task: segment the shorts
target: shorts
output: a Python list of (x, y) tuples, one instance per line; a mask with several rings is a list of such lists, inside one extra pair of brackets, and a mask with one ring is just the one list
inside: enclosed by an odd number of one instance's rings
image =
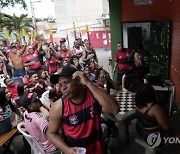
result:
[(24, 68), (20, 69), (17, 69), (13, 68), (13, 77), (18, 77), (22, 76), (22, 77), (26, 75), (25, 69)]

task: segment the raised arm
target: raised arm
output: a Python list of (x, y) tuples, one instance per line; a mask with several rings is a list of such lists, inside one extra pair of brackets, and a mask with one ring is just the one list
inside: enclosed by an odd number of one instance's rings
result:
[(20, 51), (20, 54), (23, 55), (26, 50), (27, 45), (26, 43)]
[(115, 114), (119, 112), (119, 106), (116, 100), (114, 99), (116, 98), (111, 97), (105, 90), (98, 87), (91, 82), (83, 72), (78, 71), (73, 74), (73, 78), (78, 78), (80, 80), (81, 84), (86, 85), (89, 89), (95, 98), (99, 103), (102, 107), (104, 112), (108, 114)]
[(108, 80), (111, 84), (113, 89), (118, 90), (118, 86), (110, 77), (109, 73), (106, 71), (106, 76), (107, 82)]
[(59, 135), (59, 131), (61, 127), (62, 113), (62, 101), (60, 98), (58, 101), (54, 103), (50, 110), (49, 118), (49, 122), (48, 126), (47, 135), (49, 139), (54, 145), (65, 153), (71, 154), (69, 153), (76, 154), (76, 147), (70, 147), (64, 142), (62, 137)]
[(0, 51), (0, 57), (2, 57), (3, 61), (7, 61), (7, 60), (6, 56), (1, 52), (3, 51)]
[(50, 59), (50, 53), (49, 49), (50, 51), (49, 47), (47, 48), (45, 53), (46, 53), (45, 57), (46, 59)]
[(31, 33), (28, 33), (28, 45), (31, 45)]
[(5, 79), (7, 76), (7, 71), (6, 66), (3, 60), (3, 71)]
[(118, 63), (116, 61), (114, 64), (113, 72), (114, 74), (117, 68)]
[(21, 45), (20, 42), (18, 35), (14, 30), (14, 34), (16, 38), (17, 46), (20, 48)]
[(82, 58), (83, 62), (86, 62), (88, 60), (86, 56), (86, 51), (83, 51)]
[(38, 44), (38, 49), (37, 47), (38, 53), (42, 47), (42, 42), (41, 40)]
[(125, 87), (125, 80), (126, 76), (125, 73), (122, 77), (122, 90), (124, 91), (128, 91)]
[(72, 55), (76, 55), (76, 52), (74, 48), (72, 50)]

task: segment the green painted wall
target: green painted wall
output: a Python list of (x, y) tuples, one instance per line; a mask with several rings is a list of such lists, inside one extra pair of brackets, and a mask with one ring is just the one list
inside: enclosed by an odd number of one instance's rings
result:
[[(110, 24), (111, 40), (111, 51), (113, 62), (113, 69), (114, 67), (114, 56), (116, 52), (116, 46), (117, 42), (122, 42), (122, 28), (121, 7), (121, 0), (109, 0), (109, 4), (110, 20)], [(117, 71), (116, 69), (116, 72), (114, 76), (113, 77), (113, 78), (116, 82)]]

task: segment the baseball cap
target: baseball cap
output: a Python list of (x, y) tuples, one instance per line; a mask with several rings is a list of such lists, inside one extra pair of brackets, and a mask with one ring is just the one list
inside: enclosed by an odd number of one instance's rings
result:
[(37, 94), (35, 93), (28, 93), (24, 95), (23, 95), (21, 99), (21, 104), (24, 108), (25, 107), (33, 102), (38, 99)]
[(70, 76), (76, 72), (78, 70), (74, 67), (70, 66), (66, 67), (63, 67), (60, 73), (51, 75), (50, 80), (51, 83), (53, 84), (57, 84), (60, 76)]

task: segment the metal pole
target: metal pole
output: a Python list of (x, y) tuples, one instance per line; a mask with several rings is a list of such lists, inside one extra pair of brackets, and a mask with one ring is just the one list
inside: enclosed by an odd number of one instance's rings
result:
[(32, 17), (32, 22), (35, 29), (36, 35), (37, 33), (37, 28), (35, 16), (35, 11), (34, 10), (33, 3), (42, 2), (40, 1), (33, 1), (33, 2), (30, 0), (31, 9)]

